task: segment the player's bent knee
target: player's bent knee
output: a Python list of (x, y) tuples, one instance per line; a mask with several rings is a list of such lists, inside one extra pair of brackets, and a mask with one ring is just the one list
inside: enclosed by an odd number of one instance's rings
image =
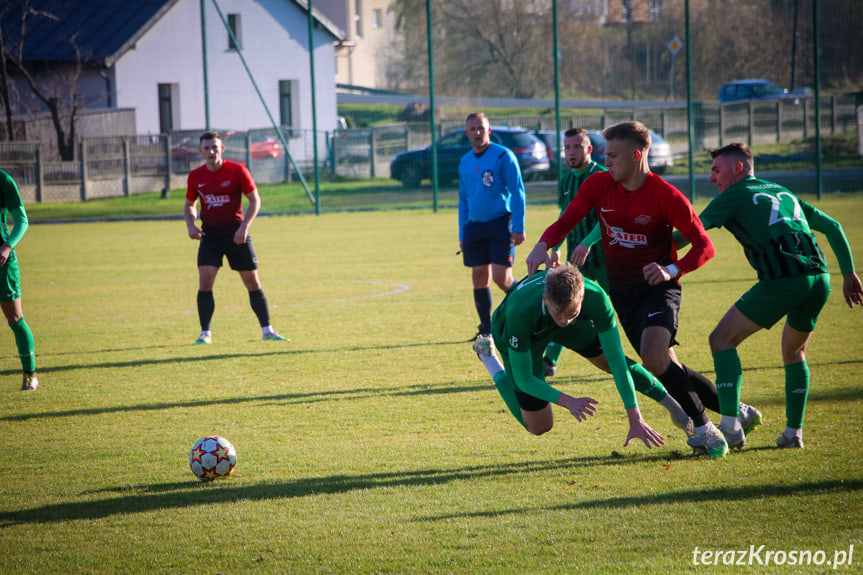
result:
[(539, 436), (544, 434), (551, 430), (553, 426), (552, 424), (545, 425), (539, 424), (540, 425), (534, 424), (526, 423), (526, 428), (528, 432), (534, 435)]

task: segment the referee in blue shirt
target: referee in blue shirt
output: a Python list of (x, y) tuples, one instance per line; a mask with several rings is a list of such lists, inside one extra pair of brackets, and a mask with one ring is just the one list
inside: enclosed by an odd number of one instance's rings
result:
[(459, 166), (459, 241), (465, 267), (471, 267), (475, 303), (480, 320), (476, 338), (490, 338), (490, 325), (492, 308), (491, 279), (506, 293), (513, 285), (512, 267), (515, 255), (515, 247), (525, 241), (525, 190), (520, 169), (513, 151), (490, 140), (491, 129), (486, 114), (474, 112), (467, 116), (465, 133), (474, 148), (461, 158)]

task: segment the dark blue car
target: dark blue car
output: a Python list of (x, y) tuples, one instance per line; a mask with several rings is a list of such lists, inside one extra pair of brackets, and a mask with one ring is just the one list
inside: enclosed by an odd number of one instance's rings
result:
[[(549, 170), (549, 160), (546, 145), (524, 128), (491, 126), (490, 140), (507, 147), (515, 154), (525, 180), (537, 178)], [(409, 188), (418, 187), (422, 180), (431, 180), (432, 149), (429, 147), (400, 153), (392, 160), (390, 168), (391, 177)], [(462, 129), (458, 129), (448, 132), (437, 141), (438, 181), (444, 183), (458, 180), (458, 168), (461, 157), (473, 149), (470, 142)]]

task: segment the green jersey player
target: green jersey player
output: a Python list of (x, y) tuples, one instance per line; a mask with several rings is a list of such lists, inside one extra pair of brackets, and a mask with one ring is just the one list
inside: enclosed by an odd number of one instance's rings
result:
[(691, 421), (679, 405), (647, 371), (624, 355), (609, 298), (595, 282), (584, 278), (575, 266), (566, 263), (547, 272), (540, 271), (518, 283), (495, 311), (492, 320), (493, 347), (484, 339), (477, 340), (474, 347), (493, 379), (511, 414), (532, 434), (541, 435), (553, 427), (552, 403), (566, 407), (579, 422), (595, 412), (595, 400), (588, 397), (574, 398), (545, 383), (542, 355), (549, 341), (554, 341), (581, 354), (603, 370), (611, 372), (629, 418), (630, 427), (624, 446), (635, 438), (641, 439), (648, 448), (665, 443), (663, 438), (642, 419), (635, 395), (636, 388), (667, 408), (675, 424), (691, 433), (694, 429)]
[[(23, 371), (21, 391), (35, 391), (40, 383), (35, 373), (35, 352), (33, 335), (24, 317), (22, 305), (19, 269), (15, 248), (30, 225), (17, 185), (10, 175), (0, 169), (0, 241), (0, 273), (5, 287), (0, 294), (0, 307), (14, 335)], [(15, 226), (10, 230), (7, 224), (10, 215)]]
[(802, 200), (781, 185), (755, 178), (753, 156), (746, 144), (733, 143), (713, 151), (710, 181), (718, 187), (720, 194), (699, 214), (705, 228), (726, 227), (741, 244), (747, 259), (758, 275), (758, 282), (731, 307), (710, 335), (709, 340), (713, 355), (722, 421), (720, 427), (730, 447), (742, 447), (746, 440), (740, 425), (738, 404), (742, 382), (742, 368), (736, 348), (749, 336), (763, 328), (768, 329), (785, 316), (786, 322), (782, 337), (782, 354), (785, 368), (786, 430), (776, 439), (779, 447), (803, 447), (802, 430), (810, 378), (805, 352), (820, 311), (826, 303), (830, 291), (829, 276), (824, 258), (811, 229), (824, 233), (837, 257), (844, 278), (843, 291), (848, 306), (863, 305), (863, 287), (855, 271), (850, 247), (840, 224), (834, 219)]
[[(576, 195), (580, 186), (590, 175), (608, 170), (591, 159), (592, 146), (589, 134), (582, 128), (571, 128), (564, 133), (563, 146), (566, 163), (571, 169), (558, 184), (558, 203), (562, 214)], [(604, 258), (601, 250), (591, 250), (586, 246), (579, 249), (589, 251), (579, 268), (584, 276), (598, 283), (604, 290), (608, 291)], [(567, 253), (566, 261), (572, 261), (573, 254), (577, 248), (596, 226), (598, 222), (595, 208), (588, 215), (566, 235)], [(545, 352), (544, 365), (546, 376), (553, 376), (556, 372), (557, 363), (563, 349), (559, 344), (551, 342)], [(560, 260), (560, 245), (551, 250), (552, 265), (556, 266)]]

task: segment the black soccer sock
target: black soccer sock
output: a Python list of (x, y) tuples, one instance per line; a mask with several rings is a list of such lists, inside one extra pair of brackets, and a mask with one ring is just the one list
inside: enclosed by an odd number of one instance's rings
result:
[(716, 387), (713, 382), (701, 373), (691, 369), (685, 365), (681, 365), (688, 378), (692, 387), (697, 394), (704, 408), (719, 413), (720, 409), (719, 399)]
[(268, 307), (268, 302), (262, 289), (248, 292), (251, 306), (259, 321), (262, 328), (266, 327), (270, 325), (270, 319)]
[(705, 414), (704, 407), (692, 386), (686, 372), (674, 362), (670, 362), (668, 369), (661, 375), (657, 377), (663, 384), (668, 392), (676, 400), (687, 415), (692, 419), (695, 426), (698, 427), (707, 424), (709, 420)]
[(197, 295), (197, 304), (199, 319), (202, 331), (210, 331), (211, 322), (215, 307), (214, 296), (212, 291), (199, 291)]
[(492, 295), (490, 287), (484, 287), (486, 288), (474, 289), (474, 299), (480, 321), (478, 328), (480, 334), (490, 334), (491, 330), (490, 328), (492, 301)]

